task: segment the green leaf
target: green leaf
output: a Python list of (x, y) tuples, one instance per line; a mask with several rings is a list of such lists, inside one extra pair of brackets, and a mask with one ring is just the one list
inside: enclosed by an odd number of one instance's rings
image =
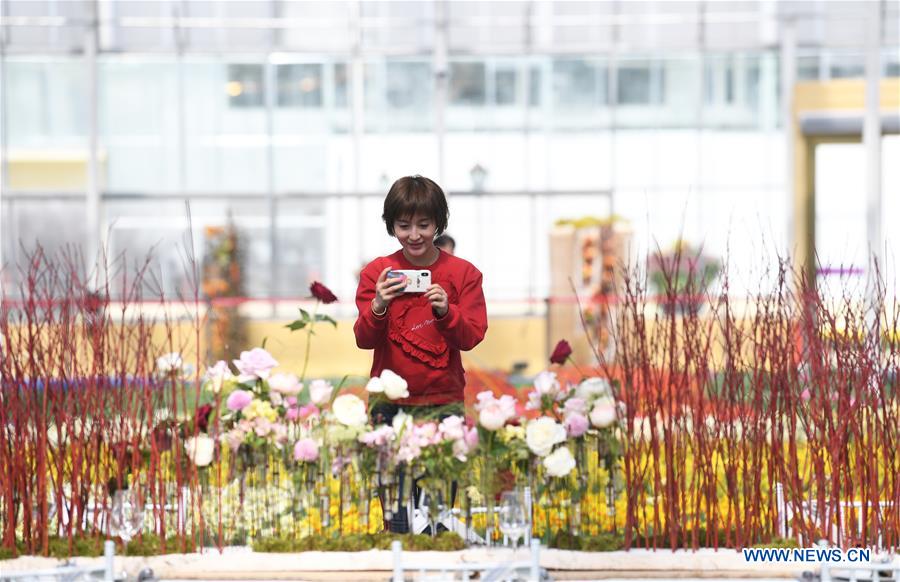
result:
[(302, 308), (299, 308), (302, 318), (303, 321), (308, 323), (311, 319), (309, 312), (308, 312)]
[(332, 324), (335, 328), (337, 327), (337, 323), (334, 319), (327, 315), (323, 314), (317, 314), (316, 317), (316, 321), (325, 321)]
[(284, 326), (292, 331), (302, 330), (307, 324), (307, 322), (300, 320), (296, 320)]
[(265, 336), (262, 341), (261, 344), (261, 348), (264, 349), (265, 349), (267, 342), (268, 338), (269, 337)]

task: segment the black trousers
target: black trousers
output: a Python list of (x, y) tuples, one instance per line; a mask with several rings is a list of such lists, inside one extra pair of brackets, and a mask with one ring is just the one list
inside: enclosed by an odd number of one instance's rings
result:
[[(394, 418), (401, 409), (417, 419), (427, 418), (439, 421), (449, 416), (464, 414), (464, 406), (461, 402), (445, 405), (409, 406), (404, 407), (390, 402), (381, 402), (374, 406), (371, 412), (371, 418), (374, 425), (391, 424)], [(393, 513), (388, 527), (392, 533), (409, 533), (409, 525), (407, 512), (403, 510), (404, 504), (403, 497), (406, 473), (404, 466), (399, 466), (397, 478), (398, 489), (397, 502), (400, 510)], [(418, 481), (425, 475), (411, 476), (413, 480), (412, 486), (413, 506), (418, 508), (422, 490), (418, 485)], [(454, 480), (451, 484), (450, 498), (451, 508), (455, 502), (458, 486)]]

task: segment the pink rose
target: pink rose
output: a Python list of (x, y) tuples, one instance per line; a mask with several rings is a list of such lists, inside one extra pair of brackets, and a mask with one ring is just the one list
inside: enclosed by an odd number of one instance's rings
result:
[(285, 416), (286, 420), (293, 422), (299, 420), (300, 417), (298, 408), (292, 406), (286, 409)]
[(587, 430), (589, 426), (589, 421), (583, 414), (573, 413), (566, 417), (563, 424), (569, 437), (578, 437), (584, 434)]
[(294, 459), (301, 462), (312, 462), (317, 460), (319, 456), (319, 447), (315, 440), (308, 438), (300, 439), (295, 445), (294, 450)]
[(253, 348), (252, 350), (241, 352), (240, 359), (232, 361), (241, 374), (241, 381), (246, 381), (250, 379), (257, 378), (267, 379), (271, 370), (279, 364), (266, 350), (259, 348)]
[(500, 399), (495, 398), (490, 391), (484, 391), (477, 395), (478, 402), (475, 406), (475, 410), (479, 412), (479, 423), (488, 430), (494, 431), (504, 426), (507, 421), (515, 417), (516, 411), (516, 401), (511, 395), (503, 395)]
[(463, 439), (469, 449), (473, 449), (478, 445), (479, 439), (477, 428), (473, 427), (466, 429)]
[(313, 404), (320, 405), (327, 403), (330, 399), (333, 391), (333, 386), (327, 381), (319, 379), (311, 382), (309, 388), (309, 394), (310, 400)]
[(464, 420), (462, 417), (453, 415), (446, 418), (441, 421), (439, 429), (445, 440), (458, 440), (463, 438)]
[(241, 410), (247, 406), (253, 400), (253, 396), (249, 393), (243, 390), (236, 390), (230, 394), (226, 402), (226, 405), (229, 410), (236, 412)]

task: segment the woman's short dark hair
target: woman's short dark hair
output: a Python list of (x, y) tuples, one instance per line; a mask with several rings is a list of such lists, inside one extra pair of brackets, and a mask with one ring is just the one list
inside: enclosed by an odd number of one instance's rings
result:
[(385, 222), (388, 234), (394, 237), (394, 224), (396, 220), (409, 219), (418, 213), (432, 219), (436, 226), (436, 234), (440, 235), (447, 227), (449, 212), (444, 192), (439, 185), (430, 179), (419, 175), (400, 178), (393, 183), (385, 199), (382, 218)]

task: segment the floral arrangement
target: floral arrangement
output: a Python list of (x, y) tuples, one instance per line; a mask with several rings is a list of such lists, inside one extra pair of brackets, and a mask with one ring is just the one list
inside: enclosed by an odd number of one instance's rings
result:
[(663, 294), (672, 293), (676, 295), (685, 294), (699, 294), (706, 290), (709, 286), (718, 276), (722, 268), (722, 264), (718, 259), (702, 253), (701, 249), (696, 248), (680, 238), (673, 245), (669, 251), (664, 252), (660, 250), (649, 257), (647, 268), (647, 276), (650, 283), (657, 292)]
[(210, 303), (210, 332), (208, 336), (212, 358), (228, 358), (235, 353), (236, 347), (246, 344), (246, 321), (239, 311), (239, 301), (244, 295), (244, 282), (243, 251), (238, 231), (230, 217), (226, 226), (207, 226), (204, 230), (205, 250), (202, 268), (201, 290)]

